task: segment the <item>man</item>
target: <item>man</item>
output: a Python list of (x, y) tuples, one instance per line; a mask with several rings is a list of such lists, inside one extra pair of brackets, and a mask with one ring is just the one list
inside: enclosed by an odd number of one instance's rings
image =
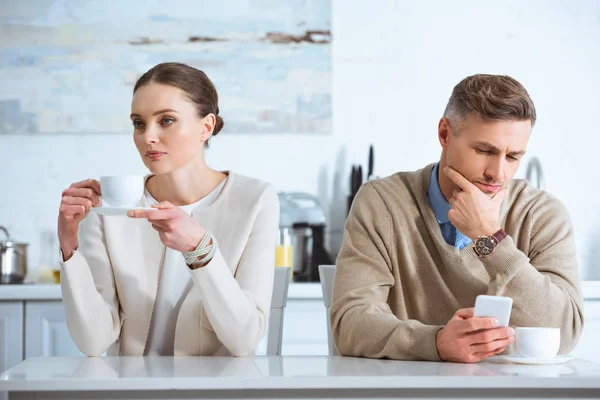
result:
[(330, 318), (336, 347), (342, 355), (409, 360), (476, 362), (504, 351), (514, 340), (514, 328), (502, 328), (491, 318), (473, 318), (473, 307), (476, 296), (481, 294), (507, 296), (513, 299), (510, 326), (561, 327), (561, 353), (567, 353), (575, 346), (583, 326), (582, 303), (572, 226), (566, 209), (557, 199), (522, 180), (512, 180), (524, 155), (536, 115), (533, 103), (523, 85), (508, 76), (475, 75), (466, 78), (455, 87), (437, 129), (442, 151), (440, 161), (415, 172), (402, 172), (364, 184), (355, 198), (345, 229), (343, 242), (337, 262)]

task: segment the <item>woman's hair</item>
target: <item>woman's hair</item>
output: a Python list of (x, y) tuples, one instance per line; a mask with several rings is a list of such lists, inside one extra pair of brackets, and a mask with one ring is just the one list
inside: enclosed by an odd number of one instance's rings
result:
[(219, 115), (218, 98), (218, 94), (215, 87), (206, 74), (202, 71), (182, 63), (169, 62), (156, 65), (141, 76), (136, 83), (133, 92), (134, 94), (141, 87), (150, 83), (157, 83), (176, 87), (184, 91), (189, 99), (196, 107), (199, 117), (202, 118), (211, 113), (215, 114), (216, 120), (212, 135), (215, 136), (220, 132), (224, 125), (224, 121)]
[(477, 74), (464, 79), (455, 86), (444, 113), (444, 115), (452, 124), (468, 118), (470, 114), (476, 114), (487, 120), (506, 120), (519, 121), (530, 120), (532, 127), (536, 121), (536, 111), (533, 103), (525, 88), (517, 81), (509, 76), (497, 75)]

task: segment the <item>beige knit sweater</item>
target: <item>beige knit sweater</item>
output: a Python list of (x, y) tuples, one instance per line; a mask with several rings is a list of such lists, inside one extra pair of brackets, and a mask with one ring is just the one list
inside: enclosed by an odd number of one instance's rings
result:
[(410, 360), (439, 360), (435, 340), (436, 334), (459, 308), (473, 307), (477, 294), (508, 296), (514, 298), (510, 326), (544, 326), (561, 328), (561, 354), (567, 353), (575, 346), (583, 326), (582, 303), (573, 231), (567, 210), (557, 199), (522, 180), (512, 180), (500, 214), (501, 225), (508, 234), (490, 257), (479, 259), (470, 245), (460, 250), (445, 242), (427, 195), (432, 165), (415, 172), (403, 172), (364, 184), (355, 199), (346, 224), (342, 247), (336, 263), (336, 272), (330, 316), (335, 344), (341, 355)]

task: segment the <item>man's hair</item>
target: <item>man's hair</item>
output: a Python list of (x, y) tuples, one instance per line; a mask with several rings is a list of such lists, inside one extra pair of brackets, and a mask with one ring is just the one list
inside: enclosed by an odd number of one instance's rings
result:
[(517, 80), (505, 75), (476, 74), (468, 77), (459, 82), (454, 88), (443, 115), (450, 121), (451, 126), (457, 129), (460, 122), (474, 113), (486, 120), (503, 121), (519, 121), (530, 120), (533, 128), (536, 120), (536, 113), (534, 104), (526, 90)]

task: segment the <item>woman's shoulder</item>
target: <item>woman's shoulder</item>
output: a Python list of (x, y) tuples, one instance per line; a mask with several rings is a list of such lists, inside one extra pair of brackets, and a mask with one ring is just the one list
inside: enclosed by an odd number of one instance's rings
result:
[(229, 193), (230, 198), (236, 198), (242, 200), (254, 202), (257, 201), (278, 202), (278, 197), (277, 192), (273, 184), (262, 180), (250, 177), (230, 171), (228, 178), (230, 186)]

